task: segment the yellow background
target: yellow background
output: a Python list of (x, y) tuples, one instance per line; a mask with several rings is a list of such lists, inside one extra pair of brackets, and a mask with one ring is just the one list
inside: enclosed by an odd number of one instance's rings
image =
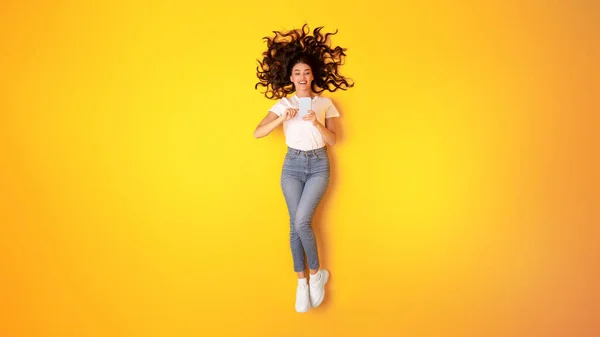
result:
[[(112, 1), (5, 1), (0, 6), (0, 336), (557, 336), (600, 336), (598, 149), (600, 5), (593, 1), (440, 1), (254, 2), (234, 1), (198, 2)], [(323, 265), (332, 272), (325, 304), (305, 315), (294, 312), (295, 281), (289, 250), (287, 212), (278, 182), (285, 148), (282, 130), (256, 141), (251, 133), (273, 103), (254, 89), (256, 62), (266, 46), (261, 38), (276, 30), (298, 28), (304, 23), (339, 31), (332, 43), (348, 48), (343, 73), (357, 82), (354, 89), (329, 94), (342, 114), (338, 145), (330, 149), (333, 181), (314, 219)]]

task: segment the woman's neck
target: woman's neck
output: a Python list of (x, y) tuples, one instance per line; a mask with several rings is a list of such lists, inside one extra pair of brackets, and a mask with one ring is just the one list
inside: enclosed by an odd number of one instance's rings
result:
[(315, 94), (311, 91), (307, 91), (309, 90), (305, 91), (297, 91), (296, 94), (299, 97), (308, 97), (312, 98), (314, 95)]

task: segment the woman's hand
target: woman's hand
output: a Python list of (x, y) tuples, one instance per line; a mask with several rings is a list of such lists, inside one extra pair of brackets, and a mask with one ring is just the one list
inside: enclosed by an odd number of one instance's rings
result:
[(317, 118), (316, 113), (312, 110), (308, 110), (308, 112), (303, 118), (303, 120), (311, 122), (313, 126), (317, 126), (317, 125), (319, 122)]
[(287, 121), (293, 119), (296, 115), (298, 111), (298, 109), (292, 108), (287, 108), (281, 116), (280, 119), (281, 117), (283, 121)]

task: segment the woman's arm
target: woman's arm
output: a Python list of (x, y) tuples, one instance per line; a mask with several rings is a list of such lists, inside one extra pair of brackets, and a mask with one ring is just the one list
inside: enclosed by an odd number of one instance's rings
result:
[(287, 108), (284, 113), (280, 116), (271, 111), (270, 110), (256, 128), (254, 132), (254, 138), (261, 138), (266, 136), (272, 132), (273, 130), (284, 122), (293, 118), (294, 118), (298, 110), (297, 109)]
[(303, 117), (304, 120), (312, 122), (313, 126), (317, 128), (326, 143), (332, 146), (336, 144), (336, 118), (332, 117), (333, 118), (325, 118), (325, 126), (319, 122), (316, 115), (314, 111), (310, 110), (309, 109), (309, 113)]
[(326, 118), (325, 121), (325, 126), (319, 122), (317, 121), (315, 126), (317, 129), (321, 134), (326, 143), (327, 143), (332, 146), (334, 146), (336, 142), (336, 119), (338, 118)]

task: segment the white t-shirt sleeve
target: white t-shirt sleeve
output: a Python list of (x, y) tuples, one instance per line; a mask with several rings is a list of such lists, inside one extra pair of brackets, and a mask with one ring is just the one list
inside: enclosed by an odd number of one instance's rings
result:
[(280, 116), (284, 113), (287, 108), (287, 106), (281, 101), (283, 100), (279, 100), (268, 110), (272, 112), (273, 112), (279, 116)]
[(340, 115), (334, 104), (330, 100), (330, 104), (326, 110), (325, 117), (325, 118), (340, 117)]

